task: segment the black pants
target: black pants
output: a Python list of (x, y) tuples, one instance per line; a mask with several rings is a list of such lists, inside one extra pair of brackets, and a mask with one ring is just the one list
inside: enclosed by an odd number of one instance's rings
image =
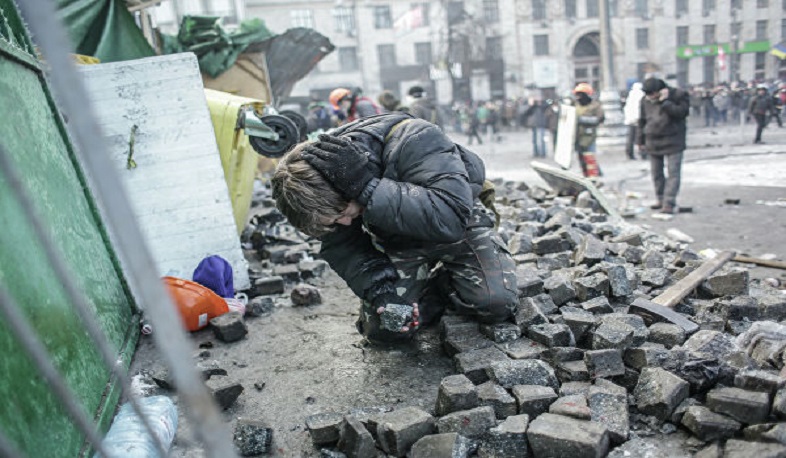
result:
[[(681, 167), (683, 156), (682, 150), (681, 152), (664, 155), (649, 154), (651, 169), (651, 174), (655, 190), (657, 200), (665, 207), (674, 208), (676, 205), (676, 199), (680, 187), (681, 177)], [(664, 164), (666, 169), (664, 172)]]
[(763, 130), (767, 124), (767, 114), (753, 114), (757, 124), (756, 136), (754, 142), (757, 143), (761, 142), (761, 138)]
[(626, 143), (626, 154), (629, 159), (635, 159), (635, 155), (634, 150), (637, 136), (638, 126), (636, 125), (627, 125), (628, 129)]

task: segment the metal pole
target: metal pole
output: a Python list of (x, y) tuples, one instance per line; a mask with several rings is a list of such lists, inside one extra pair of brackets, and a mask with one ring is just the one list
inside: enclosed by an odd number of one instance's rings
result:
[(172, 323), (179, 323), (180, 319), (163, 284), (156, 274), (157, 269), (134, 215), (124, 187), (108, 155), (101, 130), (95, 119), (88, 94), (69, 57), (68, 38), (62, 25), (58, 22), (54, 4), (47, 0), (26, 0), (17, 4), (52, 70), (49, 79), (62, 108), (69, 118), (75, 153), (85, 171), (115, 248), (125, 268), (124, 272), (138, 302), (150, 317), (154, 325), (168, 331), (152, 333), (156, 344), (173, 376), (181, 399), (200, 439), (204, 442), (208, 456), (219, 458), (236, 456), (228, 430), (211, 396), (188, 356), (191, 352), (192, 346), (183, 329)]

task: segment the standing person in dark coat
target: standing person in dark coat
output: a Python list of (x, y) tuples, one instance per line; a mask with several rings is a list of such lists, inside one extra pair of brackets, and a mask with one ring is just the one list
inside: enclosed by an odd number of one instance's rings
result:
[[(652, 175), (657, 202), (651, 207), (665, 214), (674, 214), (677, 206), (676, 200), (680, 185), (682, 159), (686, 144), (686, 121), (690, 108), (689, 95), (683, 90), (668, 87), (664, 81), (656, 78), (648, 78), (643, 84), (644, 98), (641, 102), (639, 125), (639, 147), (649, 155)], [(668, 175), (664, 174), (664, 164), (666, 164)]]
[(545, 158), (547, 154), (546, 152), (545, 133), (548, 126), (547, 111), (551, 109), (539, 99), (530, 99), (528, 108), (522, 116), (526, 126), (532, 128), (533, 154), (536, 158), (540, 157)]
[(763, 130), (766, 126), (772, 113), (775, 111), (775, 106), (771, 96), (769, 95), (767, 86), (764, 84), (759, 84), (757, 87), (756, 95), (750, 100), (747, 113), (755, 118), (757, 125), (756, 135), (754, 141), (755, 144), (762, 143), (761, 137)]
[(420, 86), (414, 86), (409, 89), (408, 94), (413, 100), (409, 107), (409, 112), (414, 116), (418, 118), (423, 119), (442, 128), (442, 118), (437, 107), (427, 95), (424, 89)]
[[(495, 215), (480, 202), (485, 176), (484, 164), (477, 155), (454, 143), (435, 125), (402, 113), (392, 113), (359, 120), (341, 127), (329, 135), (322, 135), (317, 142), (299, 144), (281, 160), (271, 181), (277, 207), (297, 229), (322, 240), (321, 255), (362, 301), (357, 328), (371, 343), (388, 343), (408, 340), (420, 325), (435, 321), (445, 307), (487, 323), (498, 323), (511, 318), (518, 299), (514, 261), (494, 228)], [(403, 327), (391, 329), (386, 313), (413, 305), (412, 315)]]

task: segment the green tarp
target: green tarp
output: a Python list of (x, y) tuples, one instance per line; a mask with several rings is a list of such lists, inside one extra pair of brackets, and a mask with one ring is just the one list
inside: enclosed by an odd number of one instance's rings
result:
[(136, 59), (155, 55), (154, 51), (145, 38), (136, 23), (132, 15), (127, 11), (125, 3), (121, 0), (56, 0), (58, 14), (66, 27), (76, 53), (96, 57), (103, 62), (112, 62)]
[(262, 20), (257, 18), (242, 22), (236, 31), (228, 32), (221, 25), (221, 18), (212, 16), (184, 16), (177, 36), (161, 35), (162, 43), (162, 54), (169, 54), (183, 52), (192, 52), (197, 55), (200, 69), (212, 77), (216, 77), (234, 65), (238, 57), (250, 44), (260, 42), (273, 36)]

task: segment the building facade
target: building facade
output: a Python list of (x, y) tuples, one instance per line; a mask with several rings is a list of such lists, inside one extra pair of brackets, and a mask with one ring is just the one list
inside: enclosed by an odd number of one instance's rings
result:
[[(233, 11), (234, 18), (261, 17), (272, 31), (279, 34), (291, 27), (310, 27), (329, 37), (337, 49), (293, 89), (292, 99), (324, 98), (337, 86), (359, 87), (371, 97), (388, 88), (401, 97), (414, 83), (426, 87), (440, 103), (447, 104), (457, 100), (484, 100), (525, 96), (537, 91), (546, 96), (563, 95), (581, 80), (600, 86), (599, 0), (267, 0), (223, 0), (216, 2)], [(609, 0), (615, 75), (620, 90), (649, 73), (656, 73), (683, 85), (771, 78), (786, 78), (786, 62), (768, 53), (771, 46), (786, 39), (786, 0)], [(207, 13), (207, 1), (176, 0), (162, 3), (159, 9), (172, 5), (166, 17)], [(201, 12), (188, 12), (189, 5), (205, 6)]]

